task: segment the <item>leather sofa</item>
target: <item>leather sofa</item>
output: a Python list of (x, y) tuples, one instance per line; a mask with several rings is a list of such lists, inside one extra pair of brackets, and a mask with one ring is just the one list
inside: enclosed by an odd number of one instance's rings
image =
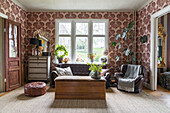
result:
[[(144, 81), (145, 75), (145, 67), (143, 66), (141, 66), (139, 70), (139, 74), (138, 77), (135, 81), (135, 91), (134, 92), (138, 93), (142, 91), (142, 85)], [(123, 64), (122, 66), (121, 64), (121, 68), (120, 72), (116, 72), (114, 75), (117, 83), (118, 84), (119, 77), (124, 77), (125, 74), (127, 69), (128, 64)]]
[[(86, 64), (58, 64), (54, 66), (62, 68), (70, 67), (72, 71), (74, 77), (75, 76), (89, 76), (90, 71), (89, 70), (89, 66)], [(53, 69), (53, 72), (52, 70), (51, 75), (50, 86), (54, 88), (55, 87), (55, 83), (54, 80), (57, 76), (58, 77), (57, 73), (55, 69)], [(109, 81), (110, 77), (109, 71), (106, 75), (105, 73), (106, 84), (106, 88), (108, 87), (107, 83), (108, 85), (107, 81)], [(106, 69), (106, 66), (103, 66), (103, 69)]]

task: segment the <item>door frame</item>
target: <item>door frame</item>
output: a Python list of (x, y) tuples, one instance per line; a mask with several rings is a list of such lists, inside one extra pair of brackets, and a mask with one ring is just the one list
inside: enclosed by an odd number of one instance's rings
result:
[(17, 88), (18, 86), (16, 86), (11, 89), (10, 87), (9, 89), (9, 83), (7, 82), (9, 82), (8, 78), (9, 74), (8, 75), (9, 69), (8, 67), (9, 63), (8, 65), (9, 53), (9, 47), (8, 46), (6, 36), (7, 38), (9, 34), (7, 32), (8, 27), (9, 29), (9, 24), (6, 23), (9, 22), (12, 24), (16, 24), (15, 25), (19, 26), (19, 30), (17, 31), (18, 33), (19, 38), (18, 36), (19, 39), (18, 44), (18, 50), (19, 64), (20, 71), (19, 72), (20, 76), (19, 74), (19, 81), (20, 79), (19, 83), (19, 88), (21, 85), (21, 72), (22, 74), (21, 65), (21, 42), (20, 44), (21, 40), (21, 24), (8, 19), (5, 19), (4, 23), (4, 27), (6, 30), (6, 32), (4, 32), (5, 42), (5, 76), (6, 80), (5, 85), (5, 91), (8, 91), (13, 89), (13, 88)]
[[(4, 79), (5, 79), (5, 44), (2, 44), (3, 45), (3, 48), (2, 49), (3, 49), (3, 52), (4, 53), (3, 56), (4, 58), (3, 59), (0, 59), (0, 60), (3, 60), (3, 63), (1, 64), (1, 67), (3, 65), (4, 68), (4, 72), (1, 72), (2, 75), (0, 75), (0, 76), (2, 76), (2, 77), (0, 77), (0, 82), (3, 82), (0, 85), (2, 85), (2, 87), (0, 88), (0, 92), (4, 92), (5, 91), (5, 82)], [(2, 20), (3, 23), (1, 27), (2, 27), (2, 37), (1, 37), (2, 38), (1, 41), (2, 41), (2, 43), (4, 43), (5, 42), (5, 37), (4, 37), (4, 21), (5, 19), (8, 19), (8, 16), (0, 12), (0, 17)], [(2, 46), (1, 46), (2, 47)], [(3, 85), (2, 84), (3, 84)], [(2, 89), (1, 89), (2, 88)]]
[(158, 18), (170, 12), (170, 5), (166, 7), (161, 10), (160, 10), (152, 15), (151, 16), (151, 44), (150, 59), (151, 59), (150, 62), (150, 78), (151, 82), (150, 87), (151, 90), (157, 90), (157, 42), (158, 44), (156, 36), (157, 37), (158, 35)]

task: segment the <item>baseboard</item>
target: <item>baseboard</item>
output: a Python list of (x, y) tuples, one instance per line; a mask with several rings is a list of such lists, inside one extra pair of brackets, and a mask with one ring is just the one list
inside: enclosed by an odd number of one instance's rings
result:
[(144, 81), (143, 86), (151, 90), (151, 85), (145, 82)]

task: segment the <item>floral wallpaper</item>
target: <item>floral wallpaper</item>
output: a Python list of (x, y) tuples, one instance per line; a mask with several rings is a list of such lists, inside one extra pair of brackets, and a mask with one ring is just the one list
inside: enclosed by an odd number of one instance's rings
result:
[[(37, 30), (38, 29), (42, 28), (46, 31), (50, 33), (51, 33), (52, 47), (51, 51), (52, 53), (52, 61), (54, 58), (55, 40), (55, 19), (108, 19), (109, 21), (109, 68), (111, 68), (114, 70), (112, 71), (117, 70), (119, 69), (121, 64), (124, 63), (124, 54), (122, 51), (127, 45), (128, 44), (123, 42), (125, 41), (121, 41), (121, 42), (123, 46), (121, 50), (118, 50), (117, 47), (112, 47), (111, 44), (112, 41), (115, 41), (115, 36), (117, 33), (121, 33), (126, 26), (133, 20), (133, 12), (28, 12), (27, 15), (27, 30), (28, 38), (26, 42), (27, 47), (28, 46), (29, 38), (31, 38), (33, 36), (33, 32)], [(115, 61), (115, 57), (118, 55), (120, 58), (121, 59), (117, 62)], [(27, 48), (27, 53), (31, 53), (29, 51), (29, 48)], [(132, 45), (132, 43), (129, 44)]]
[(14, 1), (8, 0), (0, 0), (0, 12), (8, 16), (9, 19), (19, 23), (21, 24), (21, 52), (22, 62), (24, 61), (25, 53), (26, 52), (25, 49), (26, 47), (24, 43), (25, 43), (26, 35), (27, 32), (25, 31), (27, 30), (26, 27), (26, 11), (24, 10), (13, 2)]
[[(114, 72), (114, 70), (119, 70), (120, 65), (124, 63), (124, 54), (122, 51), (127, 45), (124, 40), (119, 40), (119, 42), (123, 45), (121, 49), (119, 50), (118, 51), (118, 47), (115, 47), (111, 46), (111, 41), (115, 41), (115, 37), (117, 33), (121, 33), (124, 28), (132, 21), (134, 17), (134, 13), (132, 12), (27, 12), (10, 0), (0, 0), (0, 12), (7, 15), (11, 21), (12, 20), (13, 20), (19, 23), (21, 23), (21, 42), (22, 62), (26, 61), (30, 51), (29, 50), (29, 40), (33, 35), (34, 31), (41, 29), (50, 33), (51, 33), (52, 54), (52, 60), (54, 59), (55, 39), (55, 19), (108, 19), (109, 21), (109, 68), (112, 68)], [(149, 78), (150, 58), (150, 47), (151, 19), (151, 15), (165, 7), (169, 5), (170, 5), (170, 1), (168, 0), (154, 0), (137, 12), (137, 40), (136, 47), (137, 64), (145, 65), (147, 72), (148, 77), (147, 81), (148, 83), (150, 82)], [(144, 36), (142, 35), (146, 35), (148, 36), (148, 40), (145, 44), (140, 43), (140, 36)], [(115, 57), (118, 55), (121, 59), (117, 62), (115, 61)], [(128, 45), (132, 46), (132, 41)]]
[[(139, 11), (137, 13), (137, 38), (138, 36), (137, 41), (137, 64), (141, 64), (141, 65), (145, 66), (147, 73), (147, 82), (150, 83), (150, 74), (149, 76), (150, 69), (149, 71), (150, 67), (150, 44), (151, 40), (150, 42), (151, 28), (151, 15), (152, 15), (158, 11), (169, 5), (170, 5), (170, 0), (155, 0), (149, 3), (149, 4)], [(149, 40), (145, 43), (144, 44), (140, 43), (140, 36), (144, 36), (142, 35), (147, 35), (148, 39)]]

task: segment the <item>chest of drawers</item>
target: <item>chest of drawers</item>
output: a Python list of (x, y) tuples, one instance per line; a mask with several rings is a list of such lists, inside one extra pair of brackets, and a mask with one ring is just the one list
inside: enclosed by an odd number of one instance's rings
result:
[(30, 56), (28, 59), (28, 80), (48, 80), (50, 76), (50, 56)]

